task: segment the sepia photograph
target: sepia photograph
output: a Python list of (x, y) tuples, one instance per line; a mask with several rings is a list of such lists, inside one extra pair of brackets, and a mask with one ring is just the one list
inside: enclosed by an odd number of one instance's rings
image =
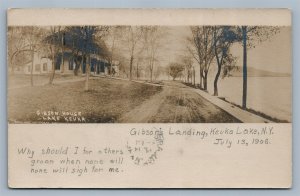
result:
[(137, 25), (60, 26), (8, 26), (7, 38), (8, 42), (8, 123), (288, 123), (292, 120), (291, 103), (291, 26), (211, 26), (207, 25), (193, 26)]
[(288, 188), (292, 187), (292, 43), (291, 12), (287, 9), (10, 9), (7, 16), (7, 84), (8, 156), (8, 187), (13, 188)]

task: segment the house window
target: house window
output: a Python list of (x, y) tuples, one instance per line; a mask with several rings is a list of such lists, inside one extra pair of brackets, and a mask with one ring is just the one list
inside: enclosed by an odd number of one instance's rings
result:
[(36, 64), (35, 66), (35, 70), (36, 72), (40, 72), (41, 68), (40, 64)]
[(31, 66), (28, 66), (28, 72), (31, 72)]
[(43, 66), (43, 70), (44, 72), (48, 71), (47, 68), (47, 63), (44, 63)]

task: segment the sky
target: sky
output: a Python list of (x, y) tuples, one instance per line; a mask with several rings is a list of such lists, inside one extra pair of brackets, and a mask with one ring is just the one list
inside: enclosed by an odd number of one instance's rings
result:
[[(280, 27), (280, 31), (276, 34), (272, 36), (269, 40), (256, 44), (255, 48), (248, 49), (248, 67), (275, 72), (286, 73), (291, 73), (291, 27)], [(186, 37), (191, 35), (189, 27), (185, 26), (180, 27), (167, 27), (167, 35), (164, 42), (164, 46), (161, 48), (160, 53), (161, 66), (165, 66), (171, 61), (176, 61), (179, 55), (186, 53)], [(238, 43), (233, 45), (231, 51), (234, 56), (237, 57), (237, 65), (242, 67), (242, 47), (240, 43)], [(197, 66), (195, 61), (195, 66)]]

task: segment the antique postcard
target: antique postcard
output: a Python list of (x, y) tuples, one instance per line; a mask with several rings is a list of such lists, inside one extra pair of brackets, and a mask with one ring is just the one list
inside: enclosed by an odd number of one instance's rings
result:
[(7, 13), (7, 62), (8, 154), (8, 186), (12, 188), (290, 188), (292, 184), (292, 90), (291, 11), (287, 9), (9, 9)]

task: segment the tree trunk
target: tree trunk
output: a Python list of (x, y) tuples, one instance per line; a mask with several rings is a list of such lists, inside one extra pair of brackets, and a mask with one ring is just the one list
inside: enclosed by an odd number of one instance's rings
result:
[(150, 72), (150, 81), (152, 82), (153, 69), (151, 69)]
[(83, 54), (81, 58), (79, 57), (78, 52), (75, 56), (74, 54), (74, 60), (76, 65), (74, 71), (74, 75), (77, 76), (82, 74), (82, 69), (84, 57)]
[(97, 61), (95, 65), (94, 72), (96, 76), (98, 72), (98, 59), (97, 57)]
[(137, 81), (139, 78), (139, 64), (137, 62), (137, 76), (136, 74), (137, 77)]
[(204, 71), (204, 75), (203, 78), (204, 82), (203, 80), (204, 86), (203, 90), (205, 90), (206, 92), (207, 88), (207, 76), (208, 72)]
[(185, 73), (184, 78), (186, 84), (188, 81), (188, 80), (187, 67), (186, 69), (185, 67)]
[(62, 54), (61, 61), (61, 73), (63, 74), (65, 69), (64, 54), (64, 37), (62, 37), (61, 43), (62, 41), (61, 46), (61, 50)]
[(218, 65), (218, 70), (214, 80), (214, 96), (218, 96), (218, 81), (221, 71), (221, 65)]
[(193, 66), (193, 85), (195, 86), (196, 85), (195, 80), (195, 70)]
[(113, 40), (111, 49), (111, 53), (110, 62), (111, 60), (110, 65), (111, 65), (110, 68), (110, 75), (112, 78), (113, 75), (113, 71), (112, 73), (113, 68), (112, 70), (113, 59), (113, 55), (115, 42), (115, 38), (116, 38), (114, 33), (113, 38)]
[(89, 89), (89, 81), (90, 67), (90, 55), (87, 55), (86, 64), (86, 74), (85, 87), (85, 91), (88, 91)]
[(133, 56), (131, 56), (130, 61), (130, 74), (129, 79), (132, 80), (132, 72), (133, 60)]
[(200, 66), (200, 89), (203, 89), (203, 70)]
[(150, 80), (152, 83), (153, 71), (153, 59), (150, 59), (150, 63), (149, 61), (150, 68), (149, 66), (150, 70)]
[(247, 103), (247, 26), (242, 26), (243, 45), (243, 91), (242, 104), (242, 108), (245, 109), (246, 109)]
[[(218, 81), (221, 71), (222, 62), (223, 60), (220, 61), (217, 49), (217, 39), (216, 35), (217, 37), (216, 27), (214, 27), (213, 38), (214, 36), (214, 51), (217, 62), (217, 70), (218, 68), (214, 81), (214, 96), (218, 96)], [(220, 59), (223, 59), (223, 50), (222, 53), (222, 58)]]
[(73, 53), (73, 58), (75, 63), (75, 67), (73, 71), (75, 76), (79, 75), (78, 74), (78, 70), (80, 66), (79, 62), (76, 55), (74, 54)]
[(82, 75), (83, 73), (83, 67), (84, 59), (84, 55), (82, 55), (80, 66), (78, 71), (78, 75)]
[(64, 74), (64, 68), (65, 70), (64, 61), (64, 51), (62, 51), (62, 56), (61, 61), (62, 59), (61, 66), (61, 73)]
[(34, 61), (34, 49), (32, 46), (32, 51), (31, 55), (32, 59), (31, 57), (32, 61), (31, 66), (31, 71), (30, 76), (31, 86), (35, 85), (33, 83), (33, 75)]
[(110, 67), (110, 77), (114, 76), (111, 74), (113, 74), (112, 69), (112, 62), (111, 60)]
[(81, 62), (79, 62), (79, 67), (77, 73), (77, 75), (82, 75), (83, 71), (82, 69), (83, 63)]
[(54, 54), (52, 54), (52, 68), (50, 77), (49, 82), (49, 84), (52, 84), (54, 79), (55, 73), (55, 63)]

